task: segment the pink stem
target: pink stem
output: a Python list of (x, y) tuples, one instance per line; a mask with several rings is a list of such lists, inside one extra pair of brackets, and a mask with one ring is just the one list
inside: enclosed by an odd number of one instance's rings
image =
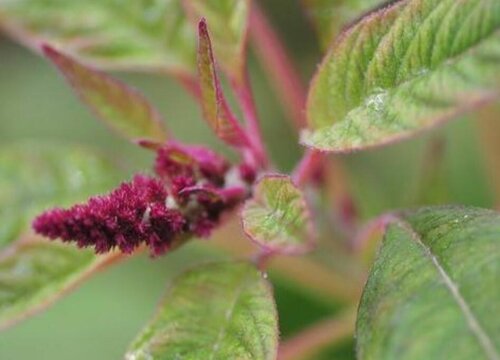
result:
[(389, 213), (380, 216), (372, 220), (362, 227), (356, 235), (351, 240), (350, 245), (353, 250), (358, 253), (369, 247), (369, 244), (376, 234), (383, 233), (388, 225), (394, 222), (398, 222), (398, 218), (395, 214)]
[[(255, 1), (250, 15), (250, 36), (256, 52), (269, 77), (271, 77), (271, 85), (275, 87), (276, 91), (280, 98), (282, 104), (296, 128), (299, 129), (306, 126), (306, 121), (304, 108), (306, 103), (306, 90), (300, 78), (299, 73), (288, 54), (286, 49), (267, 18), (265, 14)], [(312, 150), (308, 150), (294, 172), (294, 178), (298, 186), (303, 186), (315, 176), (324, 164), (324, 156), (320, 153)]]
[(246, 121), (248, 133), (257, 162), (260, 167), (266, 167), (269, 165), (269, 161), (262, 137), (262, 131), (260, 126), (259, 119), (247, 71), (245, 70), (245, 72), (241, 78), (242, 80), (231, 79), (231, 84)]
[[(258, 167), (263, 167), (267, 166), (267, 156), (261, 138), (261, 132), (252, 95), (248, 82), (248, 78), (246, 75), (243, 84), (237, 81), (233, 81), (232, 83), (243, 111), (247, 117), (247, 121), (249, 122), (249, 135), (252, 148), (247, 150), (242, 149), (242, 153), (246, 161)], [(199, 103), (201, 103), (201, 91), (199, 83), (195, 77), (189, 74), (183, 73), (176, 73), (174, 76), (177, 80), (192, 97)], [(223, 106), (227, 106), (226, 102)]]
[(255, 254), (252, 258), (252, 260), (255, 265), (260, 271), (265, 272), (268, 266), (270, 261), (276, 254), (270, 251), (260, 250), (259, 252)]
[[(283, 106), (292, 120), (296, 128), (300, 129), (306, 126), (305, 105), (306, 107), (306, 92), (297, 70), (281, 41), (271, 25), (265, 14), (255, 1), (250, 15), (250, 36), (256, 52), (268, 75), (271, 79), (271, 85), (275, 87)], [(293, 177), (298, 186), (302, 186), (311, 181), (320, 180), (317, 176), (325, 166), (325, 155), (319, 152), (312, 150), (307, 150), (294, 172)], [(340, 195), (344, 203), (353, 205), (352, 196), (347, 192)], [(341, 176), (340, 171), (333, 170), (339, 174), (335, 176)], [(344, 213), (343, 205), (339, 212)], [(354, 209), (351, 214), (356, 214)], [(339, 179), (341, 183), (343, 179)]]
[(324, 164), (324, 156), (319, 152), (314, 150), (308, 149), (300, 161), (293, 173), (292, 177), (297, 186), (302, 187), (311, 180), (312, 180)]
[(254, 2), (250, 16), (250, 36), (255, 50), (259, 58), (267, 73), (271, 78), (271, 85), (275, 87), (276, 91), (279, 96), (283, 106), (294, 123), (295, 127), (299, 129), (305, 127), (306, 123), (304, 110), (306, 101), (306, 91), (296, 68), (282, 43), (272, 27), (264, 12), (260, 8), (256, 2)]
[[(358, 217), (358, 213), (356, 205), (346, 185), (346, 180), (344, 177), (341, 165), (339, 163), (331, 162), (329, 164), (333, 172), (333, 178), (334, 186), (337, 190), (335, 196), (335, 207), (341, 229), (345, 232), (349, 234), (354, 230), (357, 224)], [(299, 163), (296, 167), (292, 174), (292, 179), (298, 187), (302, 187), (309, 183), (320, 185), (327, 179), (326, 156), (322, 153), (309, 148), (303, 156)]]

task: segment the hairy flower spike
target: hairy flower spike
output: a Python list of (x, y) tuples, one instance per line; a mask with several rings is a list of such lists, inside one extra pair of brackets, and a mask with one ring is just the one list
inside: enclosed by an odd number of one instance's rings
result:
[(79, 204), (67, 209), (53, 209), (36, 218), (32, 226), (36, 232), (52, 239), (59, 238), (66, 242), (76, 242), (79, 247), (94, 247), (97, 254), (107, 252), (116, 247), (125, 253), (131, 253), (142, 244), (148, 245), (152, 255), (157, 256), (163, 254), (170, 249), (174, 241), (192, 236), (207, 237), (219, 223), (224, 212), (232, 209), (243, 201), (249, 194), (248, 188), (254, 177), (253, 170), (245, 166), (231, 167), (226, 160), (208, 149), (197, 146), (187, 146), (176, 143), (170, 143), (157, 150), (155, 166), (157, 178), (140, 175), (135, 176), (131, 182), (122, 184), (108, 195), (93, 197), (85, 204)]
[(167, 192), (161, 181), (145, 176), (138, 175), (129, 183), (124, 183), (108, 195), (91, 198), (87, 204), (78, 204), (66, 210), (62, 209), (51, 210), (37, 217), (33, 224), (35, 231), (52, 239), (59, 238), (66, 242), (74, 241), (81, 247), (94, 246), (97, 253), (105, 253), (117, 246), (123, 253), (131, 253), (143, 242), (149, 245), (153, 255), (160, 255), (168, 248), (176, 236), (182, 232), (185, 225), (185, 220), (182, 214), (177, 210), (167, 209), (165, 203)]

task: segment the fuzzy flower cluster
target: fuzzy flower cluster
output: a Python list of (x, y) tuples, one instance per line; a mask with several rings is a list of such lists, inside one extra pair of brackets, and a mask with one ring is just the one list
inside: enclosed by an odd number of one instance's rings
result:
[(53, 239), (59, 238), (66, 242), (74, 242), (80, 247), (94, 246), (96, 253), (105, 253), (117, 247), (124, 253), (130, 253), (143, 244), (148, 246), (152, 255), (156, 256), (166, 253), (176, 242), (191, 236), (207, 237), (220, 222), (222, 215), (242, 202), (249, 194), (249, 188), (255, 177), (254, 171), (246, 165), (232, 166), (223, 158), (205, 147), (187, 146), (172, 142), (158, 149), (154, 169), (157, 176), (136, 175), (132, 181), (122, 184), (108, 195), (94, 197), (84, 204), (78, 204), (68, 209), (52, 209), (38, 216), (33, 223), (33, 228), (37, 233)]

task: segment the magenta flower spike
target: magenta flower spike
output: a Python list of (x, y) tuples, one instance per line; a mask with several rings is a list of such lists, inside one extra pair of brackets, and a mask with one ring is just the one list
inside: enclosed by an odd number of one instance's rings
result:
[(35, 231), (52, 239), (60, 238), (66, 242), (76, 242), (78, 246), (85, 247), (94, 246), (96, 253), (105, 253), (116, 247), (126, 254), (131, 253), (143, 242), (150, 246), (153, 255), (159, 255), (167, 250), (174, 238), (182, 232), (186, 224), (184, 217), (179, 210), (168, 209), (165, 204), (167, 196), (167, 191), (161, 181), (153, 178), (137, 174), (131, 182), (122, 184), (108, 195), (93, 197), (85, 204), (79, 204), (67, 209), (56, 208), (45, 213), (36, 218), (33, 224)]
[(115, 248), (129, 255), (141, 245), (149, 246), (151, 256), (159, 256), (168, 251), (176, 241), (185, 239), (191, 236), (208, 237), (219, 224), (223, 213), (233, 209), (244, 201), (249, 195), (249, 188), (254, 177), (252, 169), (245, 165), (232, 167), (225, 159), (209, 149), (199, 146), (187, 146), (173, 141), (158, 149), (155, 164), (156, 177), (136, 175), (131, 182), (122, 183), (119, 187), (107, 195), (92, 197), (86, 204), (78, 204), (68, 209), (57, 208), (43, 213), (34, 220), (33, 227), (36, 232), (51, 239), (60, 239), (65, 242), (74, 242), (80, 247), (94, 247), (96, 253), (105, 253)]

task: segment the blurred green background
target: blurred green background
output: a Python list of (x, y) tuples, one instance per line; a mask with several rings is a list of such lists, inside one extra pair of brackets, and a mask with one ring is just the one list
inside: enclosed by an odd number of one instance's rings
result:
[[(0, 334), (0, 360), (45, 359), (120, 359), (127, 345), (151, 315), (168, 279), (193, 264), (224, 256), (210, 249), (210, 243), (196, 242), (160, 260), (152, 261), (145, 255), (111, 268), (90, 280), (46, 311)], [(349, 171), (350, 184), (363, 217), (368, 218), (390, 209), (442, 202), (491, 207), (493, 203), (492, 188), (486, 175), (484, 162), (478, 146), (477, 124), (469, 119), (459, 119), (429, 134), (424, 134), (415, 139), (371, 152), (344, 156), (342, 160)], [(106, 153), (124, 166), (128, 173), (150, 168), (151, 158), (149, 154), (114, 136), (83, 107), (56, 72), (47, 62), (5, 38), (0, 37), (0, 145), (29, 140), (83, 144)], [(172, 79), (141, 75), (119, 74), (121, 78), (143, 90), (163, 112), (173, 133), (184, 141), (211, 144), (220, 150), (227, 151), (211, 134), (201, 119), (197, 105)], [(289, 125), (257, 62), (252, 58), (250, 63), (253, 83), (268, 145), (276, 163), (282, 171), (290, 171), (303, 150), (296, 144), (296, 135)], [(312, 74), (320, 58), (314, 39), (314, 35), (294, 2), (275, 0), (267, 8), (306, 79)], [(284, 338), (299, 331), (302, 327), (338, 310), (337, 302), (317, 298), (295, 287), (292, 282), (273, 278), (281, 320), (281, 331)], [(348, 341), (324, 355), (325, 359), (352, 359), (352, 342)], [(442, 161), (429, 161), (440, 157), (428, 149), (435, 143), (442, 144)], [(285, 5), (288, 12), (279, 11)]]

